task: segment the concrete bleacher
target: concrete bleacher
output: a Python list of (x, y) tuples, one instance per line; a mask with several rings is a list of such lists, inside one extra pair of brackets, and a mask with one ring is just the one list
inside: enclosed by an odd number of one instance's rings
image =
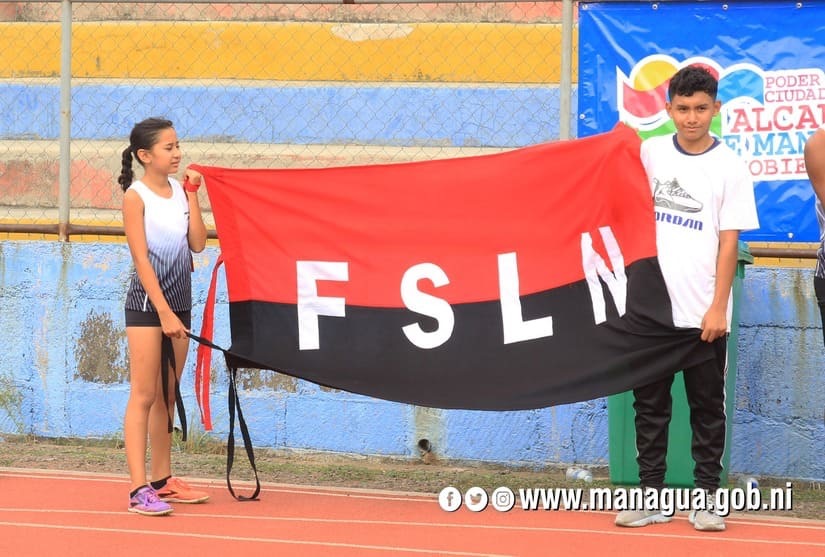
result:
[[(323, 166), (442, 158), (518, 147), (559, 138), (559, 72), (561, 31), (558, 24), (466, 23), (239, 22), (90, 21), (73, 24), (72, 55), (71, 199), (73, 207), (112, 210), (121, 204), (116, 182), (120, 169), (120, 155), (134, 121), (161, 114), (175, 122), (188, 161), (221, 166)], [(0, 206), (55, 206), (58, 172), (60, 27), (56, 22), (0, 22), (0, 185)]]

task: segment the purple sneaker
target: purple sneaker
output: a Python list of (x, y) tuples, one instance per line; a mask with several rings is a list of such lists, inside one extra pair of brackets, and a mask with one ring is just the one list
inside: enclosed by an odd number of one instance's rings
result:
[(174, 509), (168, 504), (160, 500), (156, 492), (152, 487), (147, 485), (139, 488), (135, 495), (130, 498), (130, 504), (128, 511), (144, 515), (153, 516), (161, 516), (171, 514)]

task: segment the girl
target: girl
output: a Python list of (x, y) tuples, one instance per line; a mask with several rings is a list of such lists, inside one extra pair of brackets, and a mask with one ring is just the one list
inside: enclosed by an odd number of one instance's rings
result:
[[(122, 172), (118, 180), (124, 191), (123, 210), (124, 229), (134, 266), (134, 270), (125, 303), (125, 318), (130, 364), (130, 394), (124, 418), (124, 439), (131, 484), (129, 511), (146, 515), (167, 515), (173, 511), (168, 502), (197, 503), (207, 501), (209, 494), (194, 490), (181, 480), (171, 476), (171, 435), (177, 387), (187, 354), (189, 341), (187, 333), (191, 324), (191, 293), (192, 251), (200, 252), (205, 248), (207, 234), (196, 193), (203, 177), (197, 172), (187, 169), (183, 186), (170, 175), (178, 172), (182, 154), (171, 120), (149, 118), (135, 125), (130, 136), (130, 144), (122, 153)], [(155, 481), (147, 484), (146, 463), (147, 435), (151, 449), (151, 476)], [(141, 180), (134, 181), (132, 168), (133, 156), (145, 171)]]

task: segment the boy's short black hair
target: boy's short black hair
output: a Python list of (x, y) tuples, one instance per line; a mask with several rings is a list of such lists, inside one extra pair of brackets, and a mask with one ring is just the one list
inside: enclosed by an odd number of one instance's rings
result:
[(675, 96), (691, 96), (698, 91), (706, 93), (715, 101), (718, 93), (718, 81), (710, 71), (706, 68), (699, 66), (692, 65), (683, 68), (673, 75), (669, 83), (668, 90), (668, 98), (671, 99)]

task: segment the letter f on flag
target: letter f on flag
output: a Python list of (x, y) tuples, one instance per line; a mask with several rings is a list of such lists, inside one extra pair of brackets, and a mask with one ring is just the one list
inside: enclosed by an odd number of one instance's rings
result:
[(299, 350), (316, 350), (320, 348), (320, 342), (318, 316), (322, 315), (336, 317), (345, 317), (345, 299), (341, 297), (326, 297), (318, 296), (317, 282), (321, 280), (348, 281), (348, 264), (345, 262), (297, 261), (297, 302), (299, 345)]

